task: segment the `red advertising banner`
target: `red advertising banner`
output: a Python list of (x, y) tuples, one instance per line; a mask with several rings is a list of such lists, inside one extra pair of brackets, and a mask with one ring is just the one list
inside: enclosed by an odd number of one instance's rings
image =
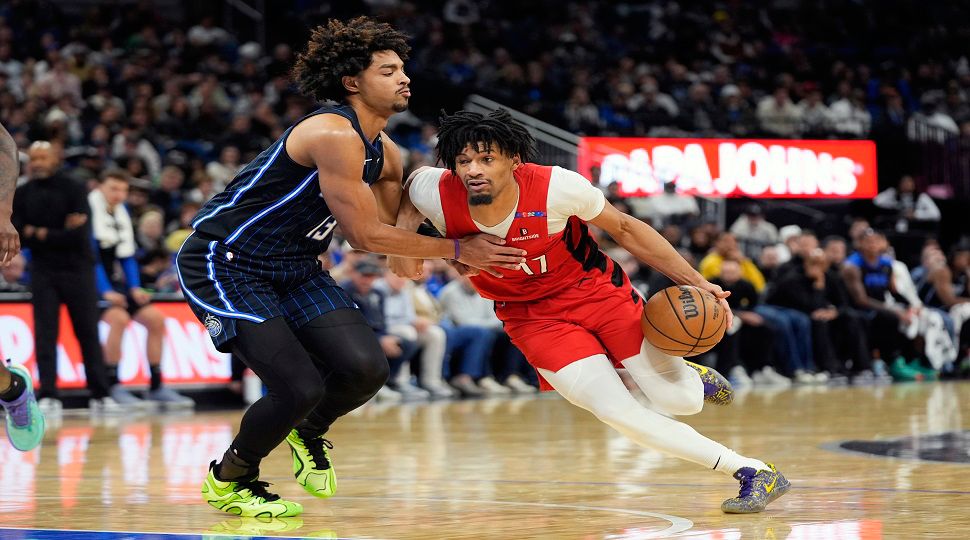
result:
[(600, 184), (606, 186), (616, 182), (622, 196), (647, 196), (663, 192), (664, 183), (675, 182), (679, 193), (718, 197), (788, 198), (871, 198), (877, 194), (876, 148), (873, 141), (704, 139), (668, 139), (583, 137), (579, 146), (578, 171), (589, 178), (594, 178), (593, 167), (599, 167)]
[[(166, 335), (163, 346), (162, 369), (164, 381), (173, 384), (216, 384), (228, 382), (230, 376), (230, 355), (217, 352), (204, 326), (198, 321), (185, 303), (160, 302), (153, 304), (166, 315)], [(34, 344), (32, 306), (28, 303), (0, 303), (0, 358), (9, 358), (15, 362), (25, 364), (37, 377)], [(83, 361), (66, 308), (62, 307), (57, 351), (58, 359), (58, 387), (63, 388), (83, 388), (85, 384)], [(148, 386), (149, 372), (145, 346), (147, 333), (145, 328), (139, 324), (132, 322), (125, 331), (122, 341), (122, 357), (118, 371), (119, 379), (126, 384)], [(102, 322), (99, 327), (102, 344), (107, 337), (108, 325)]]

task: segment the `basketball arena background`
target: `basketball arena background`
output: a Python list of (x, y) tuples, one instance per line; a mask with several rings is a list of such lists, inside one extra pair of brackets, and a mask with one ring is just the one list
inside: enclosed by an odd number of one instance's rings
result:
[[(34, 140), (50, 140), (62, 148), (66, 174), (88, 184), (108, 167), (123, 167), (134, 177), (128, 206), (136, 225), (144, 278), (168, 316), (163, 376), (175, 386), (223, 385), (231, 376), (228, 356), (217, 353), (181, 299), (168, 256), (177, 249), (195, 210), (294, 120), (315, 107), (292, 86), (286, 73), (312, 27), (329, 19), (369, 13), (411, 34), (414, 48), (407, 66), (414, 94), (410, 110), (393, 118), (388, 132), (405, 151), (405, 171), (433, 162), (435, 121), (438, 110), (509, 108), (534, 131), (541, 149), (540, 162), (576, 169), (602, 187), (616, 205), (652, 223), (678, 246), (702, 259), (713, 232), (729, 229), (752, 203), (775, 229), (810, 228), (820, 240), (831, 235), (848, 236), (853, 220), (864, 220), (887, 234), (898, 259), (917, 269), (926, 239), (937, 239), (944, 252), (967, 234), (970, 205), (970, 65), (967, 27), (948, 24), (968, 15), (961, 3), (883, 2), (667, 2), (353, 1), (191, 2), (176, 0), (121, 2), (77, 1), (7, 1), (0, 11), (0, 119), (23, 151)], [(0, 307), (0, 350), (5, 357), (31, 365), (33, 349), (27, 273), (21, 264), (4, 272), (4, 303)], [(68, 319), (63, 318), (59, 351), (59, 382), (65, 389), (83, 388), (83, 368)], [(123, 345), (122, 381), (137, 386), (147, 383), (143, 329), (133, 323)], [(875, 194), (893, 189), (905, 175), (914, 179), (916, 196), (928, 195), (940, 212), (929, 220), (914, 216), (899, 197), (875, 206)], [(785, 241), (775, 236), (741, 239), (747, 256), (759, 265), (762, 246)], [(338, 265), (342, 256), (339, 238), (329, 256)], [(679, 204), (659, 204), (672, 196)]]
[[(596, 430), (539, 399), (540, 408), (478, 399), (535, 393), (536, 376), (504, 336), (490, 306), (465, 291), (444, 261), (429, 262), (425, 278), (407, 287), (429, 303), (413, 315), (441, 327), (449, 340), (442, 357), (423, 366), (418, 345), (373, 401), (455, 405), (425, 431), (429, 445), (397, 469), (377, 469), (366, 490), (398, 494), (401, 486), (426, 480), (476, 486), (446, 464), (466, 458), (491, 467), (510, 426), (518, 426), (583, 463), (616, 468), (601, 484), (551, 480), (533, 486), (520, 470), (486, 487), (497, 493), (535, 488), (541, 494), (523, 506), (563, 518), (521, 514), (516, 502), (485, 500), (514, 518), (463, 522), (465, 513), (489, 507), (466, 493), (442, 491), (401, 510), (398, 499), (351, 495), (306, 518), (369, 537), (402, 531), (431, 538), (407, 519), (455, 525), (474, 538), (478, 527), (507, 526), (508, 537), (525, 537), (553, 523), (617, 530), (633, 519), (662, 518), (685, 532), (691, 520), (624, 508), (605, 526), (589, 516), (600, 510), (562, 492), (643, 510), (640, 489), (648, 485), (663, 506), (665, 494), (714, 538), (781, 538), (783, 521), (792, 538), (893, 538), (892, 519), (910, 520), (896, 537), (918, 538), (926, 527), (964, 538), (966, 492), (953, 468), (968, 463), (965, 383), (929, 382), (970, 378), (970, 78), (970, 6), (966, 2), (913, 0), (647, 0), (643, 1), (475, 0), (5, 0), (0, 2), (0, 121), (20, 148), (21, 186), (32, 181), (27, 149), (37, 141), (51, 141), (61, 158), (61, 174), (93, 191), (102, 172), (120, 167), (132, 177), (126, 205), (134, 225), (141, 282), (165, 316), (162, 373), (167, 386), (195, 400), (195, 410), (218, 410), (223, 416), (152, 417), (120, 428), (88, 414), (83, 358), (66, 309), (60, 316), (56, 372), (67, 423), (49, 420), (47, 455), (17, 452), (0, 440), (0, 538), (48, 538), (34, 528), (203, 531), (212, 521), (198, 495), (199, 471), (231, 441), (241, 411), (261, 394), (260, 381), (237, 360), (217, 351), (182, 297), (172, 260), (199, 209), (254, 157), (317, 104), (299, 94), (288, 75), (312, 28), (331, 19), (370, 15), (413, 36), (406, 68), (413, 93), (409, 110), (391, 118), (387, 131), (403, 151), (405, 172), (433, 164), (439, 111), (507, 109), (537, 137), (540, 163), (575, 169), (600, 188), (614, 206), (651, 224), (709, 279), (751, 290), (735, 313), (790, 309), (786, 278), (805, 256), (822, 247), (832, 280), (864, 239), (876, 235), (902, 289), (885, 299), (907, 314), (905, 325), (889, 325), (904, 343), (898, 352), (852, 351), (857, 335), (812, 336), (820, 353), (800, 365), (743, 329), (697, 361), (719, 368), (738, 389), (787, 389), (751, 395), (744, 413), (757, 421), (707, 417), (705, 429), (731, 428), (731, 444), (743, 439), (780, 453), (813, 481), (786, 510), (792, 519), (739, 524), (698, 510), (694, 493), (677, 487), (713, 491), (728, 485), (682, 484), (684, 477), (626, 459), (632, 445), (613, 433), (604, 445), (574, 445), (557, 429), (582, 438)], [(29, 252), (0, 270), (0, 357), (26, 365), (36, 375)], [(353, 250), (338, 232), (320, 263), (348, 288), (386, 273), (384, 259)], [(132, 321), (122, 339), (118, 377), (125, 388), (143, 397), (149, 385), (145, 327)], [(601, 249), (621, 265), (639, 291), (648, 296), (670, 283), (596, 230)], [(375, 412), (359, 430), (370, 450), (411, 437), (412, 410), (401, 409), (400, 426)], [(445, 458), (449, 425), (478, 429), (496, 416), (499, 426)], [(136, 491), (162, 477), (149, 475), (148, 461), (166, 477), (167, 485), (126, 498), (106, 487), (121, 478)], [(933, 277), (948, 267), (957, 301), (944, 300)], [(489, 353), (469, 372), (469, 340), (487, 344)], [(529, 444), (519, 463), (549, 475)], [(410, 375), (443, 365), (436, 388)], [(845, 451), (900, 459), (849, 462)], [(651, 537), (667, 523), (637, 535), (634, 525), (613, 537)], [(405, 526), (385, 530), (384, 511)], [(448, 501), (471, 504), (448, 517)], [(720, 272), (727, 258), (740, 263), (730, 275)], [(178, 519), (154, 505), (174, 502)], [(658, 475), (661, 484), (627, 482)], [(859, 308), (846, 294), (839, 309)], [(372, 285), (387, 292), (392, 277)]]

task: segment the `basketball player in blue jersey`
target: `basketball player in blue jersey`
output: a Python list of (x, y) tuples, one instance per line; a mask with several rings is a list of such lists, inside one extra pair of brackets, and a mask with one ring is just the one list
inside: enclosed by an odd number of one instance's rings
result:
[(386, 381), (390, 368), (375, 335), (350, 297), (320, 266), (316, 256), (326, 250), (337, 224), (351, 245), (362, 250), (400, 256), (455, 259), (481, 269), (516, 268), (524, 259), (522, 249), (503, 247), (504, 239), (486, 235), (458, 241), (421, 236), (394, 227), (401, 195), (403, 170), (399, 150), (382, 132), (390, 115), (406, 110), (411, 92), (402, 66), (409, 50), (405, 35), (384, 24), (361, 17), (348, 22), (330, 21), (314, 30), (306, 51), (299, 56), (292, 74), (303, 92), (321, 102), (334, 100), (299, 121), (241, 171), (228, 186), (201, 209), (176, 260), (184, 295), (219, 350), (236, 355), (262, 379), (269, 392), (246, 411), (237, 436), (218, 464), (213, 461), (202, 488), (204, 500), (216, 508), (241, 516), (279, 517), (299, 515), (303, 506), (267, 492), (267, 483), (258, 480), (259, 462), (285, 438), (292, 451), (294, 473), (299, 484), (316, 497), (327, 498), (336, 490), (336, 477), (328, 452), (332, 445), (324, 436), (333, 421), (368, 401)]

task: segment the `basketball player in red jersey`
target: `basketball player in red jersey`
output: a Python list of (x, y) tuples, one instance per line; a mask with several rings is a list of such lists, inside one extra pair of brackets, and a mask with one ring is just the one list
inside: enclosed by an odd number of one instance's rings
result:
[[(496, 301), (496, 312), (509, 336), (539, 373), (543, 389), (553, 389), (637, 443), (733, 476), (742, 483), (739, 496), (723, 501), (722, 510), (729, 513), (757, 513), (790, 488), (790, 483), (770, 464), (738, 454), (666, 415), (691, 415), (700, 411), (704, 401), (725, 404), (732, 400), (731, 386), (717, 372), (661, 352), (644, 339), (640, 325), (642, 299), (620, 267), (600, 251), (585, 222), (598, 226), (640, 260), (660, 270), (677, 283), (696, 286), (717, 295), (731, 320), (725, 292), (703, 278), (651, 227), (609, 205), (601, 191), (577, 173), (557, 167), (541, 166), (527, 162), (534, 153), (534, 141), (526, 129), (502, 109), (487, 115), (462, 111), (442, 118), (437, 151), (446, 169), (424, 167), (410, 175), (396, 225), (414, 231), (426, 217), (444, 237), (455, 239), (482, 232), (505, 238), (508, 245), (526, 250), (526, 260), (518, 269), (479, 273), (470, 279), (481, 296)], [(653, 407), (644, 406), (631, 394), (616, 370), (624, 367)], [(413, 278), (421, 273), (415, 259), (391, 259), (393, 271)]]

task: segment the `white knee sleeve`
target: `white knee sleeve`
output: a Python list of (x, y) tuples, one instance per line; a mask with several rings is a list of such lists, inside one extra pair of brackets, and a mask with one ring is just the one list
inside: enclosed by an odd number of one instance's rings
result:
[(692, 415), (701, 411), (704, 404), (704, 387), (699, 375), (694, 369), (688, 366), (682, 358), (665, 354), (644, 339), (640, 354), (622, 361), (629, 374), (654, 406), (670, 414), (677, 415)]

